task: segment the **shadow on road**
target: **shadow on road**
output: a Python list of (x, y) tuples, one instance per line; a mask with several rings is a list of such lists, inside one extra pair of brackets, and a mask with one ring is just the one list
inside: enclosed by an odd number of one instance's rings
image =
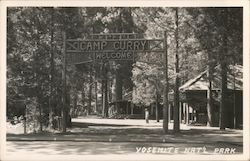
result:
[[(31, 155), (33, 154), (52, 155), (100, 155), (121, 154), (139, 154), (135, 151), (140, 147), (148, 148), (152, 147), (161, 148), (179, 148), (178, 154), (183, 154), (185, 148), (194, 147), (206, 147), (207, 153), (205, 154), (213, 154), (214, 149), (218, 147), (225, 147), (236, 148), (236, 153), (242, 153), (242, 147), (223, 143), (215, 144), (206, 144), (200, 145), (189, 143), (115, 143), (93, 142), (79, 142), (81, 143), (75, 142), (51, 142), (53, 143), (47, 142), (10, 142), (7, 150), (9, 154), (23, 154), (27, 153)], [(164, 154), (169, 155), (177, 155), (172, 151)], [(152, 154), (146, 152), (140, 154)], [(157, 154), (163, 154), (161, 153), (154, 153)]]
[(78, 122), (72, 122), (72, 127), (86, 128), (90, 126), (103, 126), (118, 127), (127, 127), (132, 126), (134, 125), (129, 125), (115, 124), (111, 124), (97, 123), (92, 123)]
[[(28, 152), (42, 154), (62, 155), (79, 154), (86, 154), (90, 155), (97, 154), (136, 154), (136, 147), (149, 147), (153, 146), (160, 147), (168, 147), (170, 146), (183, 148), (193, 146), (206, 146), (212, 152), (215, 147), (236, 147), (238, 152), (242, 152), (243, 146), (243, 135), (241, 130), (232, 130), (230, 129), (222, 131), (216, 128), (196, 127), (189, 126), (191, 127), (182, 130), (178, 133), (174, 133), (171, 129), (168, 134), (163, 133), (162, 127), (158, 126), (124, 125), (110, 124), (77, 122), (73, 124), (72, 128), (68, 128), (68, 132), (64, 133), (54, 133), (48, 132), (32, 134), (7, 134), (8, 143), (7, 141), (7, 151), (10, 153), (19, 153)], [(55, 138), (58, 141), (54, 141)]]

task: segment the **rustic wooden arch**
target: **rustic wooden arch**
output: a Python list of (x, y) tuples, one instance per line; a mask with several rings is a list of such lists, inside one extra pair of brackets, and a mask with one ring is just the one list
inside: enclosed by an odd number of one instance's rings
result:
[[(139, 39), (140, 35), (135, 33), (116, 33), (94, 34), (90, 34), (87, 38), (81, 39), (66, 39), (66, 33), (63, 33), (63, 62), (62, 81), (63, 87), (62, 91), (63, 95), (62, 100), (63, 107), (62, 108), (62, 128), (63, 132), (66, 132), (66, 77), (66, 71), (67, 65), (73, 65), (105, 60), (114, 60), (112, 61), (118, 60), (131, 61), (140, 60), (140, 57), (136, 57), (136, 53), (141, 52), (145, 52), (164, 53), (165, 57), (164, 61), (165, 67), (166, 88), (164, 88), (164, 97), (163, 120), (163, 127), (164, 131), (168, 130), (168, 68), (167, 43), (167, 35), (165, 30), (164, 35), (164, 39), (148, 39), (140, 38)], [(148, 60), (146, 60), (145, 63), (153, 63)]]

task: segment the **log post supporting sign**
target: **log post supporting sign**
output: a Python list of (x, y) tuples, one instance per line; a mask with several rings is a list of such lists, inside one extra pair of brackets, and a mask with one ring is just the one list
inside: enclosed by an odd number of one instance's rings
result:
[(66, 88), (66, 34), (67, 33), (63, 32), (63, 61), (62, 66), (63, 64), (62, 77), (62, 108), (61, 112), (62, 122), (62, 132), (66, 132), (66, 95), (67, 97)]

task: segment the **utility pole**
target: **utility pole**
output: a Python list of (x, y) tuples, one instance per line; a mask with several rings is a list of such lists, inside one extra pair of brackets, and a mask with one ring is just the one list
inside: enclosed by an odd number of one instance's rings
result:
[(168, 97), (169, 86), (168, 81), (168, 55), (167, 38), (167, 33), (168, 32), (164, 31), (164, 41), (165, 57), (165, 76), (166, 84), (164, 89), (163, 100), (164, 101), (163, 106), (163, 129), (164, 133), (167, 133), (168, 131), (168, 114), (169, 116), (168, 110), (169, 106)]

